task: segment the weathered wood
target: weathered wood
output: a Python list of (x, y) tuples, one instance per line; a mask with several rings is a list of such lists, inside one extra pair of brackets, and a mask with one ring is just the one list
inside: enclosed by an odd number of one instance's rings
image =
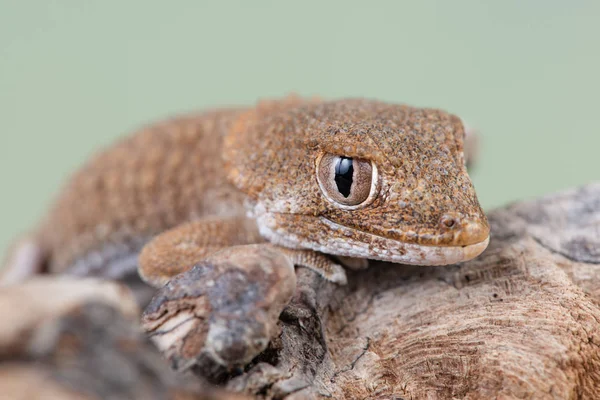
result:
[(25, 283), (0, 289), (0, 315), (2, 319), (0, 326), (0, 399), (45, 399), (112, 399), (177, 399), (204, 400), (217, 399), (232, 400), (241, 398), (217, 391), (195, 377), (176, 376), (151, 343), (144, 336), (138, 327), (139, 310), (134, 297), (124, 285), (95, 279), (50, 277), (34, 279)]
[[(279, 323), (280, 335), (243, 371), (231, 371), (222, 378), (224, 388), (263, 399), (584, 399), (600, 399), (600, 183), (558, 194), (502, 208), (491, 213), (492, 243), (483, 255), (472, 262), (447, 267), (415, 267), (378, 263), (363, 271), (348, 271), (349, 285), (339, 286), (327, 282), (308, 269), (297, 269), (297, 289), (293, 301), (282, 313)], [(140, 337), (132, 317), (131, 295), (108, 286), (95, 297), (78, 296), (72, 304), (59, 298), (52, 305), (20, 300), (21, 308), (38, 311), (21, 320), (11, 307), (0, 308), (4, 323), (0, 327), (0, 388), (20, 394), (26, 388), (37, 388), (26, 398), (79, 398), (83, 392), (90, 398), (229, 398), (227, 394), (212, 390), (201, 378), (190, 376), (174, 377), (154, 348)], [(32, 292), (21, 288), (22, 299)], [(124, 300), (114, 301), (115, 296), (124, 296)], [(44, 296), (51, 299), (51, 289)]]

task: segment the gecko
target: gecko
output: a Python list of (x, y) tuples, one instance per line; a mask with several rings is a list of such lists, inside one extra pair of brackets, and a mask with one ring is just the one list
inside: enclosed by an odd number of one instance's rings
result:
[[(169, 331), (170, 338), (156, 337), (157, 344), (172, 356), (182, 354), (181, 338), (194, 332), (189, 326), (176, 334), (167, 328), (186, 320), (172, 303), (183, 282), (204, 281), (203, 297), (218, 280), (218, 271), (243, 270), (247, 280), (259, 275), (268, 289), (259, 308), (266, 322), (254, 333), (245, 335), (233, 356), (225, 354), (235, 340), (223, 339), (232, 324), (212, 328), (219, 339), (203, 345), (221, 365), (243, 364), (264, 349), (274, 331), (269, 328), (294, 293), (294, 267), (307, 267), (330, 281), (343, 285), (347, 278), (344, 268), (364, 268), (367, 260), (416, 265), (446, 265), (467, 261), (483, 253), (489, 241), (490, 228), (467, 172), (465, 152), (465, 128), (459, 117), (441, 110), (415, 107), (361, 98), (333, 100), (290, 96), (280, 99), (259, 101), (254, 107), (225, 108), (180, 116), (149, 125), (95, 155), (68, 180), (36, 230), (18, 243), (9, 258), (0, 281), (12, 282), (40, 272), (119, 278), (136, 271), (142, 279), (160, 291), (146, 311), (145, 327), (149, 332)], [(236, 290), (245, 291), (243, 282)]]

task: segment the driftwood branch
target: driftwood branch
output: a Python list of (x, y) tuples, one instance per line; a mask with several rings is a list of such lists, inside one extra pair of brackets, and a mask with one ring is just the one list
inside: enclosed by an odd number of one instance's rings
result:
[(195, 377), (176, 375), (168, 366), (153, 345), (147, 341), (139, 328), (139, 309), (131, 292), (121, 284), (88, 278), (47, 277), (34, 279), (21, 285), (0, 289), (0, 316), (2, 320), (0, 327), (0, 399), (47, 400), (140, 399), (193, 399), (202, 400), (217, 399), (232, 400), (240, 398), (209, 387)]
[[(446, 267), (412, 267), (378, 263), (365, 270), (348, 272), (348, 286), (331, 285), (307, 269), (297, 269), (298, 285), (293, 302), (281, 313), (278, 336), (244, 371), (231, 371), (218, 382), (228, 391), (265, 399), (515, 399), (600, 399), (600, 183), (585, 187), (491, 212), (492, 241), (488, 250), (480, 257), (468, 263)], [(119, 291), (107, 288), (108, 296), (82, 297), (53, 306), (30, 305), (38, 313), (22, 319), (8, 309), (0, 308), (3, 323), (0, 328), (0, 387), (19, 384), (36, 385), (49, 393), (87, 394), (91, 398), (110, 394), (112, 398), (234, 398), (197, 376), (175, 376), (137, 329), (137, 319), (131, 319), (131, 300), (112, 301)], [(27, 296), (26, 287), (15, 287), (9, 296)], [(109, 368), (112, 372), (98, 380), (98, 370)], [(0, 303), (9, 292), (0, 292)], [(7, 325), (19, 326), (8, 333)]]

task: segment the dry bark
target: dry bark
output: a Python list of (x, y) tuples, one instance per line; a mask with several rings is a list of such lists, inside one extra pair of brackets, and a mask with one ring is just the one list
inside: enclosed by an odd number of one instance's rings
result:
[[(600, 183), (540, 199), (516, 204), (491, 212), (492, 240), (488, 250), (476, 260), (458, 265), (441, 267), (415, 267), (378, 263), (362, 271), (348, 271), (349, 285), (341, 286), (327, 282), (308, 269), (298, 268), (296, 296), (279, 318), (279, 333), (266, 350), (242, 371), (220, 371), (219, 382), (231, 391), (267, 399), (595, 399), (600, 397)], [(131, 295), (109, 287), (93, 291), (104, 295), (78, 297), (75, 302), (55, 301), (56, 307), (37, 303), (37, 313), (16, 321), (9, 307), (0, 310), (4, 322), (11, 321), (13, 342), (0, 342), (0, 387), (18, 394), (26, 387), (38, 390), (26, 398), (78, 398), (84, 393), (91, 398), (229, 398), (227, 393), (215, 392), (201, 377), (174, 377), (152, 347), (138, 334), (137, 321), (132, 321)], [(0, 328), (0, 340), (8, 330), (6, 322)], [(143, 295), (147, 299), (147, 289), (137, 284)], [(125, 300), (114, 301), (114, 296), (124, 296)]]
[(123, 399), (232, 400), (241, 398), (213, 388), (192, 376), (176, 376), (155, 348), (144, 336), (139, 328), (139, 309), (131, 292), (124, 285), (90, 278), (82, 279), (61, 277), (35, 278), (22, 284), (0, 289), (0, 314), (2, 321), (0, 328), (0, 399), (39, 399), (84, 400), (103, 399), (118, 400)]

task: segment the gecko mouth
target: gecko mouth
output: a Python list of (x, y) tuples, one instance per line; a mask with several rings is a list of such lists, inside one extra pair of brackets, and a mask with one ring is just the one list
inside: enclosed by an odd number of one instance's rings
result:
[[(478, 256), (487, 248), (489, 241), (489, 234), (482, 236), (480, 241), (456, 245), (437, 245), (410, 243), (400, 240), (382, 236), (340, 224), (321, 216), (316, 217), (311, 215), (286, 213), (269, 212), (256, 215), (256, 220), (261, 235), (272, 243), (285, 247), (310, 249), (327, 254), (357, 258), (362, 258), (402, 264), (417, 265), (448, 265), (470, 260)], [(312, 227), (299, 234), (298, 225)]]
[(310, 246), (315, 250), (353, 257), (359, 257), (397, 263), (416, 265), (447, 265), (470, 260), (481, 254), (487, 247), (489, 243), (489, 235), (481, 241), (464, 245), (435, 245), (408, 243), (342, 225), (321, 216), (319, 220), (334, 233), (323, 245)]

